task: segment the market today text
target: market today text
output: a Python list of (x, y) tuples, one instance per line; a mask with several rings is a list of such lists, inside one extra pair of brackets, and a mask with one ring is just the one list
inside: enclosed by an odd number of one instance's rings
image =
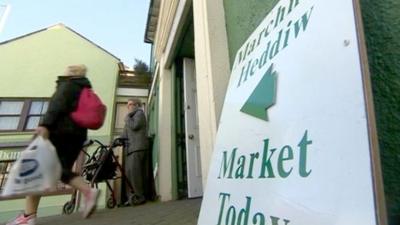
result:
[[(229, 179), (233, 180), (254, 179), (285, 179), (291, 176), (297, 176), (301, 178), (306, 178), (310, 176), (312, 172), (307, 163), (308, 155), (312, 141), (308, 135), (308, 131), (306, 130), (297, 145), (298, 154), (293, 153), (295, 148), (289, 145), (285, 145), (280, 148), (271, 147), (269, 138), (263, 140), (263, 149), (259, 152), (254, 152), (249, 154), (237, 155), (238, 148), (234, 148), (230, 152), (226, 151), (222, 151), (222, 158), (217, 179)], [(245, 201), (245, 206), (238, 206), (231, 203), (231, 198), (240, 198), (237, 193), (220, 192), (218, 197), (219, 199), (219, 209), (217, 225), (246, 225), (250, 224), (257, 225), (286, 225), (290, 224), (291, 220), (272, 215), (267, 217), (265, 213), (259, 212), (252, 207), (253, 196), (244, 195)], [(259, 172), (256, 178), (254, 176), (254, 167), (259, 168)], [(295, 159), (295, 154), (299, 158)], [(260, 166), (255, 166), (256, 163)]]

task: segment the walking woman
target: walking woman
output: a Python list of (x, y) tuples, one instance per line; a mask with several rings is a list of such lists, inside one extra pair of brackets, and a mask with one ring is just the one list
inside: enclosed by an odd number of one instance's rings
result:
[[(62, 167), (61, 181), (79, 190), (84, 195), (84, 207), (82, 213), (83, 218), (87, 218), (95, 211), (99, 194), (99, 190), (90, 187), (79, 175), (72, 172), (72, 168), (82, 148), (84, 142), (87, 138), (87, 129), (78, 126), (70, 117), (70, 113), (75, 111), (82, 89), (86, 87), (91, 88), (91, 84), (86, 77), (86, 66), (82, 65), (72, 65), (67, 67), (64, 75), (58, 77), (56, 90), (51, 98), (48, 109), (35, 133), (46, 139), (49, 139), (55, 147)], [(41, 196), (40, 195), (26, 196), (25, 211), (6, 225), (35, 225), (37, 212)]]

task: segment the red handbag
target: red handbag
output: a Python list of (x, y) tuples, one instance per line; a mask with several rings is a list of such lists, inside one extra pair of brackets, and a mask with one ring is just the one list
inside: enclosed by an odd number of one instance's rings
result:
[(70, 114), (73, 121), (78, 125), (82, 127), (95, 130), (100, 128), (103, 124), (105, 119), (106, 113), (106, 107), (99, 98), (94, 92), (91, 88), (83, 88), (80, 95), (76, 110)]

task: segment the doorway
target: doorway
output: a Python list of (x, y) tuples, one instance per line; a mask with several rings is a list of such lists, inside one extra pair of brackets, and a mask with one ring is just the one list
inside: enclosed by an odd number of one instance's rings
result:
[(198, 115), (197, 104), (196, 76), (195, 63), (195, 59), (186, 57), (176, 60), (175, 65), (175, 117), (176, 137), (175, 141), (176, 147), (176, 159), (177, 163), (176, 167), (177, 175), (177, 189), (179, 199), (201, 197), (203, 194), (201, 168), (201, 163), (200, 152)]

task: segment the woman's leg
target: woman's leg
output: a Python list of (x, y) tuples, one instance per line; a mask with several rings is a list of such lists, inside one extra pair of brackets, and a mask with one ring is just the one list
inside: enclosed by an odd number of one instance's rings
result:
[(28, 196), (26, 197), (25, 212), (24, 212), (26, 216), (34, 214), (38, 213), (37, 212), (37, 211), (41, 196), (39, 195), (31, 195), (33, 196)]
[(84, 180), (81, 176), (76, 176), (70, 180), (69, 185), (77, 189), (86, 196), (90, 191), (91, 189), (90, 187)]
[(63, 169), (61, 178), (62, 182), (68, 184), (77, 189), (83, 194), (84, 200), (84, 207), (82, 211), (83, 218), (87, 218), (95, 211), (100, 191), (96, 189), (92, 189), (86, 181), (78, 174), (73, 172), (72, 169), (74, 163), (78, 157), (82, 148), (84, 140), (77, 137), (68, 137), (64, 136), (64, 140), (57, 144), (59, 146), (58, 150), (60, 161), (62, 165)]
[(84, 207), (82, 211), (82, 214), (83, 218), (87, 218), (96, 210), (98, 198), (100, 194), (100, 190), (94, 189), (95, 188), (90, 188), (88, 184), (84, 181), (82, 177), (78, 176), (74, 176), (70, 181), (68, 184), (77, 189), (83, 194), (84, 198)]
[(61, 135), (51, 135), (50, 138), (56, 148), (62, 168), (61, 181), (66, 184), (68, 184), (77, 189), (83, 194), (85, 203), (83, 210), (83, 217), (87, 218), (93, 213), (96, 208), (98, 198), (100, 193), (99, 190), (90, 188), (90, 186), (85, 182), (83, 178), (76, 173), (72, 171), (72, 168), (81, 151), (83, 144), (86, 138), (82, 136), (78, 136), (71, 134), (65, 134)]

